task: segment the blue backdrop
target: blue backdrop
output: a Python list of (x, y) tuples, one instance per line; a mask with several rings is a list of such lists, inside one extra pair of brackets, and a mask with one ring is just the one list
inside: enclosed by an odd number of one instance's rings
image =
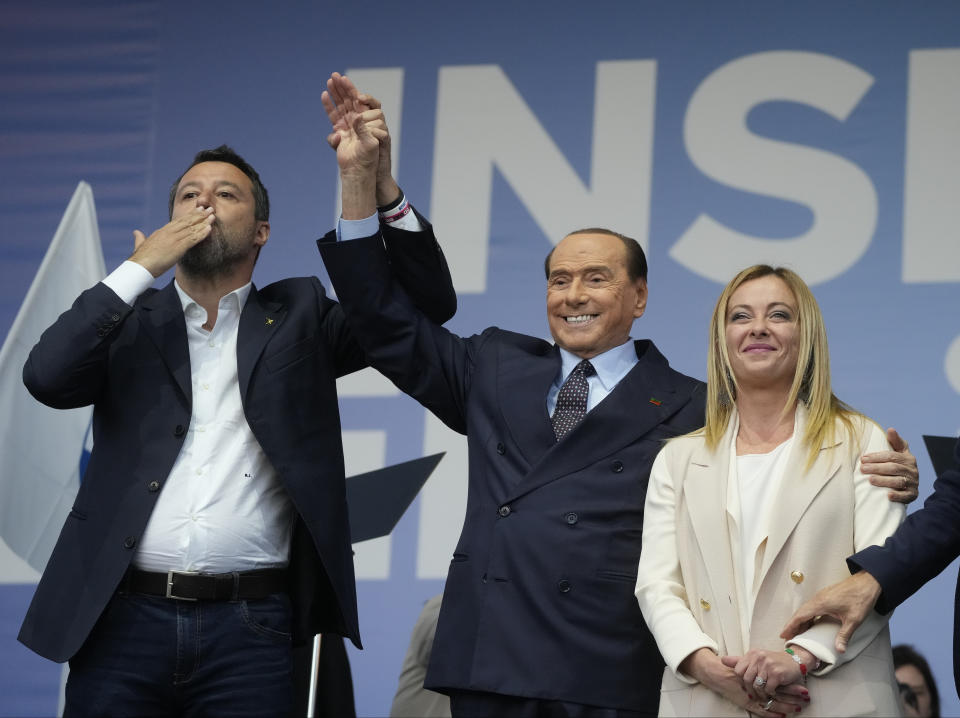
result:
[[(151, 231), (166, 222), (166, 191), (197, 149), (228, 142), (257, 167), (272, 196), (272, 234), (254, 276), (261, 285), (281, 277), (323, 271), (312, 241), (331, 227), (337, 212), (335, 161), (324, 140), (328, 128), (319, 97), (329, 72), (348, 70), (360, 86), (382, 97), (393, 129), (397, 175), (412, 202), (434, 220), (461, 297), (453, 329), (468, 334), (493, 324), (546, 337), (542, 257), (567, 230), (603, 224), (638, 238), (650, 259), (650, 303), (633, 336), (652, 337), (680, 371), (704, 377), (708, 316), (722, 285), (737, 269), (760, 260), (790, 265), (811, 283), (827, 319), (837, 395), (908, 438), (919, 458), (925, 496), (934, 478), (920, 436), (960, 432), (960, 201), (960, 6), (952, 2), (730, 2), (456, 3), (427, 0), (418, 3), (236, 2), (227, 5), (131, 0), (0, 1), (0, 332), (9, 328), (78, 180), (93, 186), (108, 272), (132, 252), (132, 229)], [(424, 600), (439, 591), (462, 518), (466, 461), (463, 443), (390, 385), (366, 373), (340, 384), (348, 474), (438, 451), (449, 453), (391, 537), (356, 546), (361, 623), (366, 651), (351, 653), (360, 715), (386, 715), (412, 624)], [(17, 570), (0, 564), (0, 715), (49, 715), (55, 711), (61, 671), (15, 643), (15, 635), (33, 588)], [(893, 619), (894, 641), (911, 641), (929, 657), (940, 682), (946, 716), (960, 714), (950, 671), (953, 568), (921, 591)]]

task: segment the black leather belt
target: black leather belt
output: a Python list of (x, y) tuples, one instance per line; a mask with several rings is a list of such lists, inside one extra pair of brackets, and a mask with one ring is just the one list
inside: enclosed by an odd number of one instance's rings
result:
[(193, 601), (201, 600), (212, 601), (245, 600), (261, 599), (275, 593), (285, 592), (287, 588), (286, 568), (276, 568), (217, 574), (171, 571), (166, 573), (150, 572), (129, 568), (118, 587), (119, 591), (161, 596), (173, 599)]

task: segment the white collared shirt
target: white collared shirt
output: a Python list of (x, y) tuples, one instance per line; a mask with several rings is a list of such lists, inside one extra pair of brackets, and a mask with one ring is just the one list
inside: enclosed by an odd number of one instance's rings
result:
[[(202, 328), (208, 314), (175, 283), (185, 316), (192, 380), (192, 415), (180, 452), (158, 498), (132, 563), (141, 569), (164, 572), (171, 570), (226, 572), (287, 565), (294, 515), (294, 508), (271, 465), (246, 421), (240, 396), (237, 365), (237, 342), (240, 314), (252, 288), (250, 283), (221, 298), (213, 331)], [(103, 281), (130, 305), (153, 281), (152, 275), (139, 264), (127, 261)]]
[[(587, 377), (589, 389), (587, 408), (588, 412), (597, 406), (602, 400), (608, 396), (638, 361), (634, 343), (632, 339), (589, 360), (594, 368), (595, 373)], [(581, 362), (582, 358), (560, 347), (562, 364), (560, 373), (551, 386), (546, 399), (548, 416), (552, 416), (556, 406), (557, 396), (564, 382), (576, 366)]]

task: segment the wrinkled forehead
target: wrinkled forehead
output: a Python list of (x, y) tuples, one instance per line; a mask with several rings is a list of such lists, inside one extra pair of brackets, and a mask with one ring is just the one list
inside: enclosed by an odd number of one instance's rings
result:
[(566, 236), (557, 245), (551, 254), (550, 263), (551, 272), (558, 268), (571, 269), (583, 266), (595, 266), (626, 267), (626, 249), (620, 239), (611, 235), (591, 233), (579, 233)]
[(227, 162), (207, 161), (192, 166), (183, 175), (178, 183), (178, 190), (188, 185), (213, 186), (220, 184), (231, 184), (245, 191), (252, 192), (252, 181), (236, 166)]

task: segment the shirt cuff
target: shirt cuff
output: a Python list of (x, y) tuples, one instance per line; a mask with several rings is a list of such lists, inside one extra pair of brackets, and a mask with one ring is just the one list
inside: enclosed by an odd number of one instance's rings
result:
[(407, 231), (416, 232), (423, 231), (424, 228), (414, 211), (411, 210), (401, 217), (394, 221), (389, 225), (390, 227)]
[(832, 626), (833, 631), (825, 631), (819, 635), (815, 632), (809, 631), (790, 639), (787, 643), (799, 646), (805, 649), (821, 661), (821, 665), (816, 673), (811, 671), (811, 675), (821, 675), (825, 669), (837, 663), (837, 657), (833, 642), (836, 631), (836, 625), (826, 621), (825, 626)]
[(343, 241), (373, 236), (380, 231), (380, 227), (378, 215), (376, 212), (369, 217), (359, 220), (346, 220), (341, 217), (338, 221), (336, 230), (337, 234), (337, 241)]
[(139, 264), (130, 260), (126, 260), (110, 274), (102, 280), (102, 283), (117, 294), (119, 298), (127, 304), (132, 306), (137, 298), (145, 291), (153, 285), (155, 278), (146, 268)]

